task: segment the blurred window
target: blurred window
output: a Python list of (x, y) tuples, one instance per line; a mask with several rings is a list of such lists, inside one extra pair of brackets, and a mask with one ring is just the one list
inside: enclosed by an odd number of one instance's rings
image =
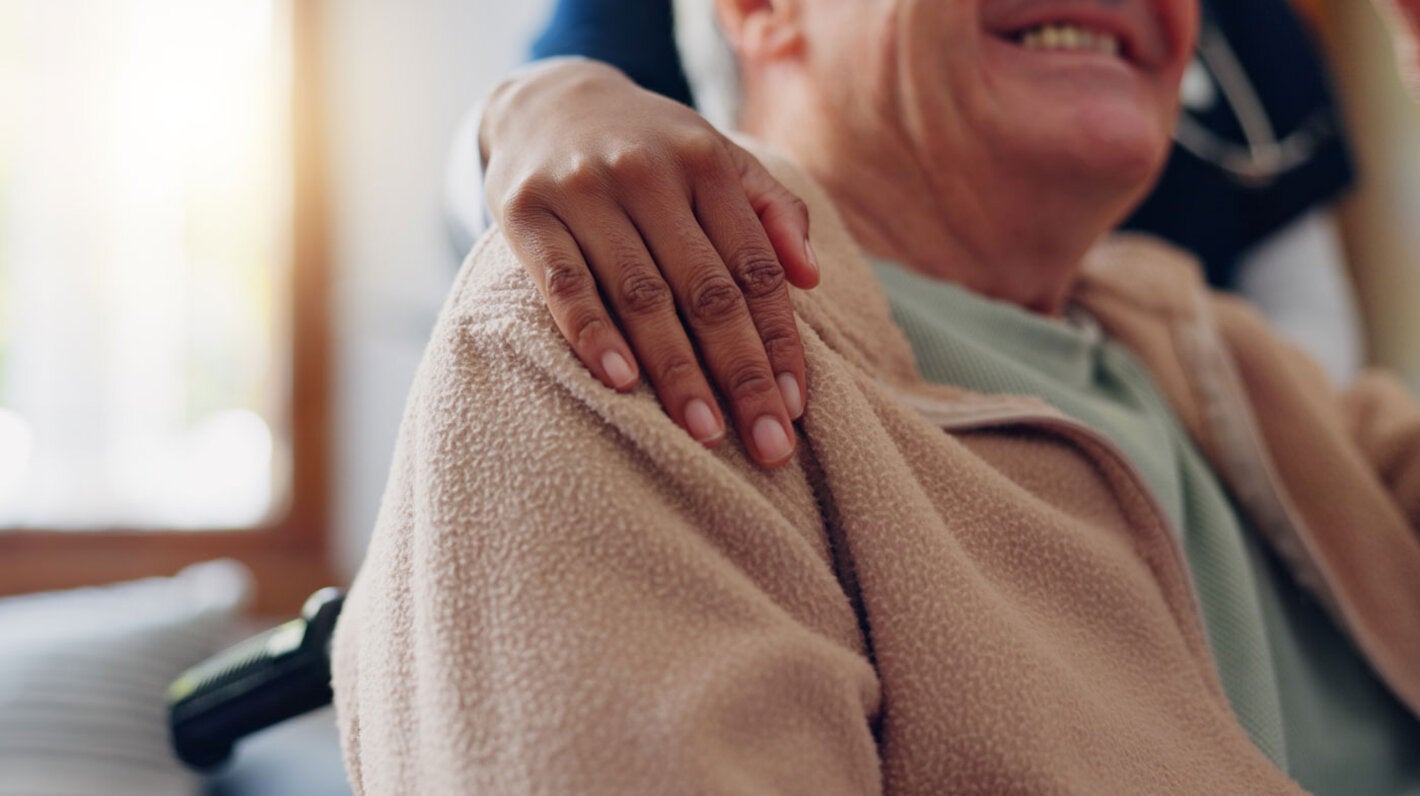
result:
[(0, 0), (0, 243), (0, 528), (61, 530), (251, 528), (273, 520), (289, 498), (292, 340), (293, 194), (291, 0)]

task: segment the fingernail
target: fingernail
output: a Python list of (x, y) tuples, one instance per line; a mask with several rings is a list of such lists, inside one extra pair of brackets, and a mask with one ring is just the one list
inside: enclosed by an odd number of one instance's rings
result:
[(754, 442), (763, 459), (772, 462), (779, 462), (787, 459), (792, 452), (792, 444), (784, 426), (780, 423), (778, 419), (771, 416), (764, 416), (755, 421), (752, 431)]
[(806, 237), (804, 246), (807, 259), (810, 266), (817, 273), (821, 271), (813, 248), (808, 238)]
[(802, 414), (804, 409), (802, 395), (797, 379), (790, 373), (781, 373), (776, 379), (784, 402), (791, 417), (797, 420)]
[(687, 403), (685, 409), (685, 418), (688, 429), (693, 437), (699, 442), (708, 444), (717, 440), (723, 436), (724, 432), (723, 428), (716, 419), (708, 404), (703, 400), (696, 398)]
[(618, 391), (629, 387), (636, 381), (636, 375), (625, 358), (615, 351), (607, 351), (602, 358), (602, 365), (607, 376)]

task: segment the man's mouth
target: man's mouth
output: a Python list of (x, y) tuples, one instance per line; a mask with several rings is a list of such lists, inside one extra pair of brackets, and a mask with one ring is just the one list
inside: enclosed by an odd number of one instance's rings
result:
[(1086, 52), (1121, 58), (1122, 45), (1119, 37), (1109, 32), (1071, 23), (1053, 23), (1035, 26), (1017, 32), (1010, 37), (1023, 48), (1033, 50)]

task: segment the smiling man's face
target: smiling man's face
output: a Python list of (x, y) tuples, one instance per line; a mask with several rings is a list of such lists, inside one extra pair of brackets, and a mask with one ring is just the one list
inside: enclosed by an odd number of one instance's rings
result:
[(831, 100), (850, 113), (857, 107), (886, 116), (915, 151), (922, 166), (933, 172), (974, 172), (976, 190), (1080, 189), (1082, 199), (1095, 199), (1102, 188), (1117, 196), (1121, 217), (1150, 187), (1168, 153), (1178, 110), (1178, 87), (1197, 32), (1197, 0), (805, 0), (805, 21), (813, 66), (838, 95)]

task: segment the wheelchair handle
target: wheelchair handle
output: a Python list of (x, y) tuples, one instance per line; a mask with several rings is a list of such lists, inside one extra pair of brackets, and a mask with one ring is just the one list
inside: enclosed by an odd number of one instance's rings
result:
[(179, 760), (197, 770), (213, 769), (229, 759), (238, 740), (281, 722), (330, 704), (332, 697), (330, 678), (330, 640), (345, 597), (341, 589), (327, 588), (313, 594), (304, 605), (300, 617), (240, 643), (183, 672), (170, 686), (167, 695), (172, 746)]

